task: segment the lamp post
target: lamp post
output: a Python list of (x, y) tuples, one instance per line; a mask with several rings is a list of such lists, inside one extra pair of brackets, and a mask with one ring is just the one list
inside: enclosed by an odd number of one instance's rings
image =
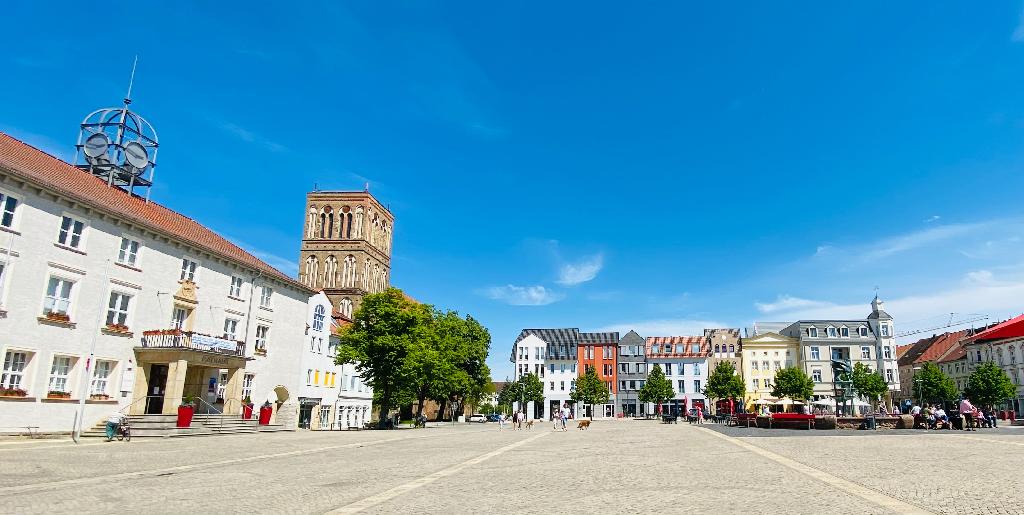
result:
[(919, 392), (919, 402), (918, 406), (921, 406), (923, 403), (923, 379), (918, 376), (918, 372), (923, 368), (920, 366), (914, 366), (912, 369), (914, 372), (913, 380), (915, 384), (917, 384)]

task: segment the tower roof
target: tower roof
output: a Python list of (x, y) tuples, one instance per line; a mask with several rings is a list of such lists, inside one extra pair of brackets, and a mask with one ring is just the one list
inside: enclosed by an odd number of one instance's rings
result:
[(872, 308), (872, 313), (867, 317), (868, 319), (891, 320), (892, 318), (884, 309), (884, 302), (876, 295), (873, 300), (871, 304)]

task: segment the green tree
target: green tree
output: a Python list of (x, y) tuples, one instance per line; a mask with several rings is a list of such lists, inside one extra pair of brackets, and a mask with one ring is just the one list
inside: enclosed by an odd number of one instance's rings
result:
[(638, 400), (643, 403), (649, 403), (660, 404), (672, 398), (675, 394), (671, 381), (667, 380), (659, 364), (655, 363), (653, 366), (644, 384), (637, 393)]
[(745, 384), (743, 380), (736, 372), (734, 364), (730, 361), (720, 361), (716, 366), (709, 376), (703, 393), (709, 400), (720, 399), (742, 399), (745, 393)]
[(977, 367), (968, 378), (964, 393), (967, 398), (979, 406), (994, 406), (1016, 395), (1016, 387), (1004, 371), (993, 362), (985, 362)]
[(607, 384), (601, 380), (593, 366), (587, 366), (584, 373), (577, 382), (575, 389), (571, 392), (570, 397), (572, 401), (593, 406), (596, 405), (602, 405), (608, 403), (611, 393)]
[(507, 384), (499, 395), (499, 404), (510, 406), (517, 405), (525, 412), (527, 403), (531, 401), (535, 403), (540, 403), (544, 401), (543, 388), (543, 384), (535, 373), (524, 374), (519, 380)]
[(430, 323), (431, 313), (429, 308), (408, 299), (399, 289), (390, 288), (382, 292), (366, 295), (361, 306), (353, 315), (353, 323), (339, 331), (340, 344), (336, 360), (339, 364), (354, 363), (364, 382), (373, 388), (375, 401), (379, 410), (379, 426), (383, 428), (391, 411), (408, 398), (408, 392), (414, 388), (414, 376), (408, 362), (410, 353), (415, 352), (416, 338), (422, 334), (423, 326)]
[(870, 401), (873, 408), (877, 409), (877, 404), (889, 390), (887, 383), (879, 372), (872, 372), (870, 368), (863, 363), (859, 362), (855, 364), (851, 375), (851, 379), (854, 391), (860, 396)]
[(954, 381), (943, 373), (939, 367), (935, 364), (930, 362), (926, 362), (913, 378), (913, 393), (915, 398), (921, 399), (925, 402), (951, 401), (956, 399), (958, 395), (958, 390)]
[(450, 402), (455, 413), (462, 413), (464, 404), (478, 402), (490, 386), (490, 371), (486, 364), (490, 341), (490, 333), (471, 317), (461, 318), (456, 312), (432, 310), (429, 323), (420, 326), (408, 360), (415, 387), (414, 394), (417, 400), (417, 416), (421, 415), (426, 398), (434, 400), (439, 403), (438, 418), (442, 417)]
[(518, 381), (509, 381), (506, 377), (506, 382), (502, 389), (498, 393), (497, 404), (498, 402), (498, 409), (503, 413), (510, 413), (514, 404), (519, 398), (519, 390), (521, 386)]
[(776, 372), (773, 385), (772, 396), (779, 398), (788, 397), (795, 400), (807, 400), (813, 395), (814, 383), (812, 379), (806, 375), (803, 370), (795, 367), (789, 367)]

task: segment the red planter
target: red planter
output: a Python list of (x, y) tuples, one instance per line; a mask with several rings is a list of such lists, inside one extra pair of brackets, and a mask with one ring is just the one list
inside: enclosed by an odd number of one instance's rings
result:
[(998, 413), (998, 419), (1001, 420), (1006, 420), (1007, 416), (1007, 411), (1005, 410), (1000, 410)]
[(259, 418), (258, 425), (269, 425), (273, 409), (272, 407), (261, 407), (259, 413)]
[(186, 428), (190, 427), (191, 423), (194, 413), (194, 407), (190, 406), (179, 406), (177, 414), (178, 414), (176, 427), (181, 428)]
[(242, 419), (247, 420), (252, 418), (253, 410), (253, 405), (242, 405)]
[(1010, 410), (1009, 412), (1008, 410), (1008, 420), (1012, 421), (1016, 419), (1016, 413), (1014, 410)]

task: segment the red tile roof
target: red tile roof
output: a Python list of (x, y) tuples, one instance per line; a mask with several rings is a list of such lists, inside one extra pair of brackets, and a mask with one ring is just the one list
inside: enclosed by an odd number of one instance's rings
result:
[[(706, 357), (711, 354), (711, 346), (703, 336), (670, 336), (668, 337), (647, 337), (645, 340), (645, 351), (648, 356), (678, 358)], [(691, 352), (692, 345), (700, 344), (700, 352), (696, 353)], [(675, 345), (682, 344), (684, 352), (680, 353), (675, 352)], [(659, 353), (652, 353), (652, 345), (660, 345)], [(672, 352), (664, 352), (665, 345), (671, 345)]]
[(4, 133), (0, 132), (0, 169), (18, 178), (68, 198), (99, 211), (103, 211), (183, 242), (235, 263), (254, 269), (313, 294), (312, 290), (237, 246), (194, 220), (153, 202), (147, 202), (120, 189), (109, 186), (102, 180)]
[(934, 342), (914, 361), (917, 363), (936, 361), (951, 351), (953, 347), (960, 345), (960, 341), (969, 334), (969, 330), (962, 330), (954, 332), (948, 332), (938, 336)]
[(1024, 336), (1024, 315), (1021, 315), (1005, 321), (982, 331), (972, 337), (970, 341), (974, 342), (984, 340), (988, 340), (1006, 338), (1014, 338)]

